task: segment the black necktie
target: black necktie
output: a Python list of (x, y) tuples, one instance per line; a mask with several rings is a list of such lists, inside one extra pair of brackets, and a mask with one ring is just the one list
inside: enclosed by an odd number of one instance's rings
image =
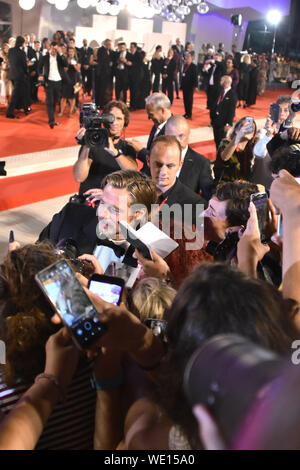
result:
[(123, 263), (135, 268), (137, 267), (138, 263), (137, 264), (137, 259), (132, 256), (135, 250), (135, 249), (131, 244), (127, 250), (127, 251), (121, 246), (116, 244), (110, 240), (106, 239), (98, 239), (97, 244), (99, 246), (105, 246), (111, 248), (114, 252), (117, 257), (120, 258), (125, 255), (123, 262)]

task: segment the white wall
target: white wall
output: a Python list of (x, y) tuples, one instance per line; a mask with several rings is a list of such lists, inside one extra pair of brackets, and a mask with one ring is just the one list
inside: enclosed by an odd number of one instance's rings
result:
[[(233, 42), (233, 34), (236, 29), (235, 29), (230, 20), (213, 12), (210, 12), (204, 15), (201, 15), (197, 13), (194, 14), (192, 23), (191, 34), (195, 39), (195, 47), (196, 57), (203, 43), (211, 43), (217, 46), (219, 42), (223, 42), (225, 46), (225, 51), (231, 51), (231, 47)], [(242, 48), (247, 27), (247, 22), (244, 22), (237, 41), (238, 50)]]

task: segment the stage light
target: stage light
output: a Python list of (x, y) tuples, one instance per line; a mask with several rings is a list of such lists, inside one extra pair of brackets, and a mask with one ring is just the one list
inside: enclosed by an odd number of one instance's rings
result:
[(282, 16), (281, 11), (273, 9), (275, 10), (270, 10), (267, 14), (267, 18), (268, 22), (276, 26), (279, 24), (282, 18)]
[(99, 14), (104, 14), (102, 15), (108, 14), (110, 5), (107, 1), (102, 0), (97, 4), (96, 9)]
[(31, 10), (35, 5), (35, 0), (19, 0), (19, 6), (24, 10)]
[(91, 4), (90, 0), (77, 0), (77, 3), (79, 7), (84, 9), (90, 7), (91, 5)]
[(69, 1), (70, 0), (56, 0), (55, 2), (55, 6), (59, 11), (63, 11), (64, 10), (68, 7)]
[(200, 14), (204, 14), (208, 13), (209, 9), (209, 7), (204, 0), (198, 5), (197, 9)]
[(109, 7), (109, 9), (108, 13), (113, 16), (117, 16), (120, 12), (120, 6), (115, 4), (111, 4)]

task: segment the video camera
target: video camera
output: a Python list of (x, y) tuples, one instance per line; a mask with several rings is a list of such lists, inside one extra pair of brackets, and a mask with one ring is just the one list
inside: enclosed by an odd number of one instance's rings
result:
[(86, 130), (84, 137), (84, 139), (78, 140), (76, 139), (79, 144), (84, 144), (88, 147), (91, 148), (99, 146), (108, 147), (109, 145), (108, 139), (109, 133), (107, 129), (103, 128), (102, 129), (102, 125), (114, 123), (115, 118), (113, 114), (104, 114), (100, 115), (95, 104), (96, 103), (84, 103), (81, 108), (79, 117), (80, 127), (84, 127)]

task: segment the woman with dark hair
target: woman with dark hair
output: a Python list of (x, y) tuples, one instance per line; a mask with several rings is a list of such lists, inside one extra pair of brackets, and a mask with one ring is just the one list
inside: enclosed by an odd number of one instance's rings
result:
[(60, 112), (57, 116), (63, 116), (66, 104), (68, 99), (70, 105), (69, 116), (70, 118), (73, 117), (73, 111), (75, 106), (76, 96), (78, 95), (78, 91), (75, 90), (75, 84), (79, 83), (79, 79), (81, 67), (81, 64), (78, 62), (76, 50), (72, 47), (68, 47), (67, 54), (67, 59), (68, 67), (65, 68), (66, 73), (63, 82), (62, 89), (61, 108)]
[(236, 93), (239, 82), (239, 73), (238, 69), (234, 67), (233, 57), (229, 56), (226, 61), (226, 75), (230, 76), (232, 79), (232, 85), (231, 87)]
[(152, 93), (159, 92), (160, 80), (160, 78), (163, 66), (164, 60), (162, 56), (162, 46), (158, 45), (159, 46), (156, 46), (155, 52), (152, 57), (151, 63), (151, 67), (150, 71), (151, 75), (151, 81), (154, 74), (154, 80), (152, 89)]
[(232, 181), (239, 179), (249, 180), (255, 157), (253, 151), (256, 140), (257, 127), (255, 122), (252, 117), (244, 117), (236, 123), (230, 137), (222, 140), (220, 144), (214, 169), (215, 178), (218, 183)]
[(258, 63), (257, 61), (253, 59), (251, 63), (250, 78), (248, 92), (247, 101), (246, 103), (248, 107), (249, 107), (256, 104), (257, 93), (258, 87)]
[(183, 391), (183, 376), (188, 361), (193, 353), (207, 340), (215, 335), (231, 333), (243, 336), (251, 341), (283, 356), (289, 354), (291, 343), (298, 335), (292, 323), (299, 308), (292, 301), (284, 300), (281, 293), (270, 284), (250, 278), (237, 269), (221, 263), (202, 264), (180, 287), (171, 307), (164, 317), (168, 324), (166, 334), (168, 342), (168, 352), (156, 374), (156, 389), (151, 398), (143, 398), (134, 403), (127, 415), (125, 422), (125, 441), (129, 450), (147, 449), (163, 449), (178, 450), (201, 449), (202, 445), (198, 436), (197, 424)]
[(177, 65), (174, 57), (174, 53), (173, 49), (169, 49), (168, 54), (168, 56), (164, 61), (162, 73), (162, 79), (163, 77), (162, 86), (162, 91), (165, 95), (167, 93), (169, 99), (172, 105), (173, 101), (174, 95), (174, 75)]
[[(54, 312), (35, 281), (35, 275), (41, 270), (59, 260), (62, 256), (56, 254), (53, 247), (49, 242), (32, 245), (27, 245), (8, 254), (0, 266), (0, 336), (6, 345), (6, 363), (0, 373), (1, 402), (0, 407), (0, 416), (6, 415), (12, 408), (24, 392), (30, 388), (38, 374), (44, 371), (45, 363), (45, 345), (49, 337), (60, 328), (51, 322)], [(95, 405), (96, 396), (90, 385), (90, 377), (91, 371), (87, 362), (82, 360), (76, 372), (65, 402), (56, 406), (47, 425), (37, 445), (37, 449), (82, 449), (93, 448), (93, 440)]]
[(249, 54), (245, 54), (241, 59), (241, 63), (239, 67), (239, 82), (237, 90), (238, 92), (238, 102), (239, 100), (238, 108), (242, 106), (246, 109), (246, 102), (248, 94), (248, 91), (250, 79), (250, 70), (251, 58)]

